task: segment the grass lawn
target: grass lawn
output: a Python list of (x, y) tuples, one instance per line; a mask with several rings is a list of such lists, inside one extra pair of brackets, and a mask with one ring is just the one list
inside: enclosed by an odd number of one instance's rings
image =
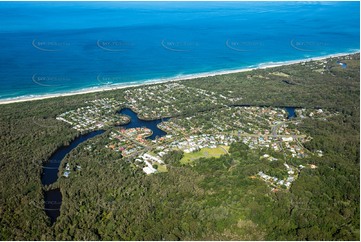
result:
[(182, 159), (179, 161), (183, 164), (187, 164), (192, 162), (200, 158), (220, 157), (220, 156), (228, 153), (229, 147), (230, 146), (219, 146), (216, 148), (212, 148), (214, 149), (208, 148), (204, 148), (199, 151), (191, 153), (184, 153), (184, 155)]
[(166, 165), (162, 165), (158, 163), (156, 163), (158, 166), (158, 170), (157, 168), (158, 172), (168, 172)]

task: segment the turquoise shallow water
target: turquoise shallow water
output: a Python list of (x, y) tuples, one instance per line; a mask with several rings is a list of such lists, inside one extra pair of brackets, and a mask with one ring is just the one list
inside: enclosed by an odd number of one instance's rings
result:
[(148, 80), (155, 80), (208, 72), (254, 67), (267, 63), (295, 60), (332, 54), (354, 52), (359, 50), (360, 21), (359, 2), (192, 2), (155, 2), (151, 3), (107, 2), (59, 2), (55, 3), (39, 2), (18, 3), (0, 2), (0, 99), (65, 92), (116, 84), (142, 83)]

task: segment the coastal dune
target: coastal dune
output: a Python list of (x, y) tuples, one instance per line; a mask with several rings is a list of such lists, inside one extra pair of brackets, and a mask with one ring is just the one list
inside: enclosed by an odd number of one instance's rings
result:
[(57, 93), (41, 95), (23, 96), (13, 98), (9, 99), (0, 99), (0, 104), (6, 104), (22, 102), (39, 100), (59, 97), (63, 97), (77, 95), (107, 91), (123, 89), (131, 87), (136, 87), (145, 85), (149, 85), (185, 80), (189, 80), (198, 78), (202, 78), (220, 75), (225, 75), (229, 74), (245, 72), (254, 70), (259, 69), (263, 69), (295, 64), (301, 63), (303, 62), (321, 60), (329, 58), (333, 58), (353, 54), (359, 53), (359, 51), (349, 53), (341, 53), (324, 56), (309, 58), (305, 59), (280, 62), (263, 63), (258, 65), (257, 67), (240, 69), (230, 70), (223, 70), (211, 72), (201, 73), (196, 74), (184, 75), (178, 77), (174, 77), (162, 79), (148, 80), (134, 84), (120, 84), (106, 85), (98, 87), (89, 88), (65, 93)]

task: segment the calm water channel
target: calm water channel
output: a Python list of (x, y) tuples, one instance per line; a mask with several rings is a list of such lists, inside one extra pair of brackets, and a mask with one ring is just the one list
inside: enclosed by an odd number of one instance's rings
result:
[[(105, 132), (104, 130), (97, 130), (77, 137), (67, 146), (63, 146), (58, 149), (49, 159), (43, 166), (43, 172), (42, 170), (41, 180), (43, 185), (49, 185), (57, 181), (58, 177), (59, 167), (61, 163), (65, 156), (82, 143), (88, 140)], [(131, 120), (128, 124), (124, 125), (120, 125), (119, 127), (129, 128), (144, 127), (151, 129), (154, 133), (148, 138), (153, 140), (157, 137), (161, 137), (167, 134), (156, 126), (163, 120), (144, 121), (138, 118), (136, 113), (134, 113), (130, 108), (126, 108), (119, 111), (119, 113), (125, 115), (129, 116)], [(44, 207), (45, 212), (50, 219), (52, 224), (56, 221), (57, 218), (60, 214), (60, 210), (62, 199), (62, 197), (60, 189), (54, 189), (49, 191), (44, 191)]]
[[(44, 164), (41, 179), (43, 185), (49, 185), (57, 181), (58, 177), (59, 167), (61, 163), (65, 156), (82, 143), (88, 140), (105, 132), (104, 130), (98, 130), (85, 134), (81, 135), (76, 138), (67, 146), (62, 146), (50, 157), (49, 161)], [(166, 133), (158, 128), (156, 125), (163, 121), (159, 119), (157, 120), (148, 121), (140, 120), (137, 116), (137, 114), (130, 109), (126, 108), (119, 111), (119, 114), (121, 114), (129, 116), (131, 120), (128, 124), (124, 125), (120, 125), (119, 127), (129, 128), (144, 127), (151, 129), (154, 133), (148, 138), (153, 140), (157, 137), (161, 137), (166, 135)], [(53, 225), (57, 218), (60, 214), (60, 210), (62, 199), (62, 195), (60, 189), (54, 189), (49, 191), (44, 191), (44, 196), (45, 212), (49, 217)], [(288, 119), (296, 117), (295, 111), (295, 107), (285, 107), (288, 114)], [(165, 121), (169, 119), (164, 119)]]

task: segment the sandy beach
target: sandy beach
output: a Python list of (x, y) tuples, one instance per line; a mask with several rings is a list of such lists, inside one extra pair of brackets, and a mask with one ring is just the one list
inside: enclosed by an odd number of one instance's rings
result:
[(360, 52), (358, 51), (350, 53), (342, 53), (310, 58), (300, 60), (296, 60), (280, 62), (263, 63), (253, 68), (248, 68), (232, 70), (216, 71), (212, 72), (184, 75), (177, 77), (144, 81), (145, 82), (134, 84), (117, 84), (100, 87), (90, 88), (72, 92), (62, 93), (58, 93), (42, 95), (36, 95), (29, 97), (20, 97), (8, 99), (1, 99), (0, 104), (6, 104), (22, 102), (38, 100), (53, 98), (58, 97), (63, 97), (77, 95), (92, 93), (107, 91), (129, 88), (130, 87), (135, 87), (162, 83), (200, 78), (237, 73), (245, 72), (258, 69), (263, 69), (288, 65), (300, 63), (308, 61), (314, 61), (343, 56), (358, 53)]

